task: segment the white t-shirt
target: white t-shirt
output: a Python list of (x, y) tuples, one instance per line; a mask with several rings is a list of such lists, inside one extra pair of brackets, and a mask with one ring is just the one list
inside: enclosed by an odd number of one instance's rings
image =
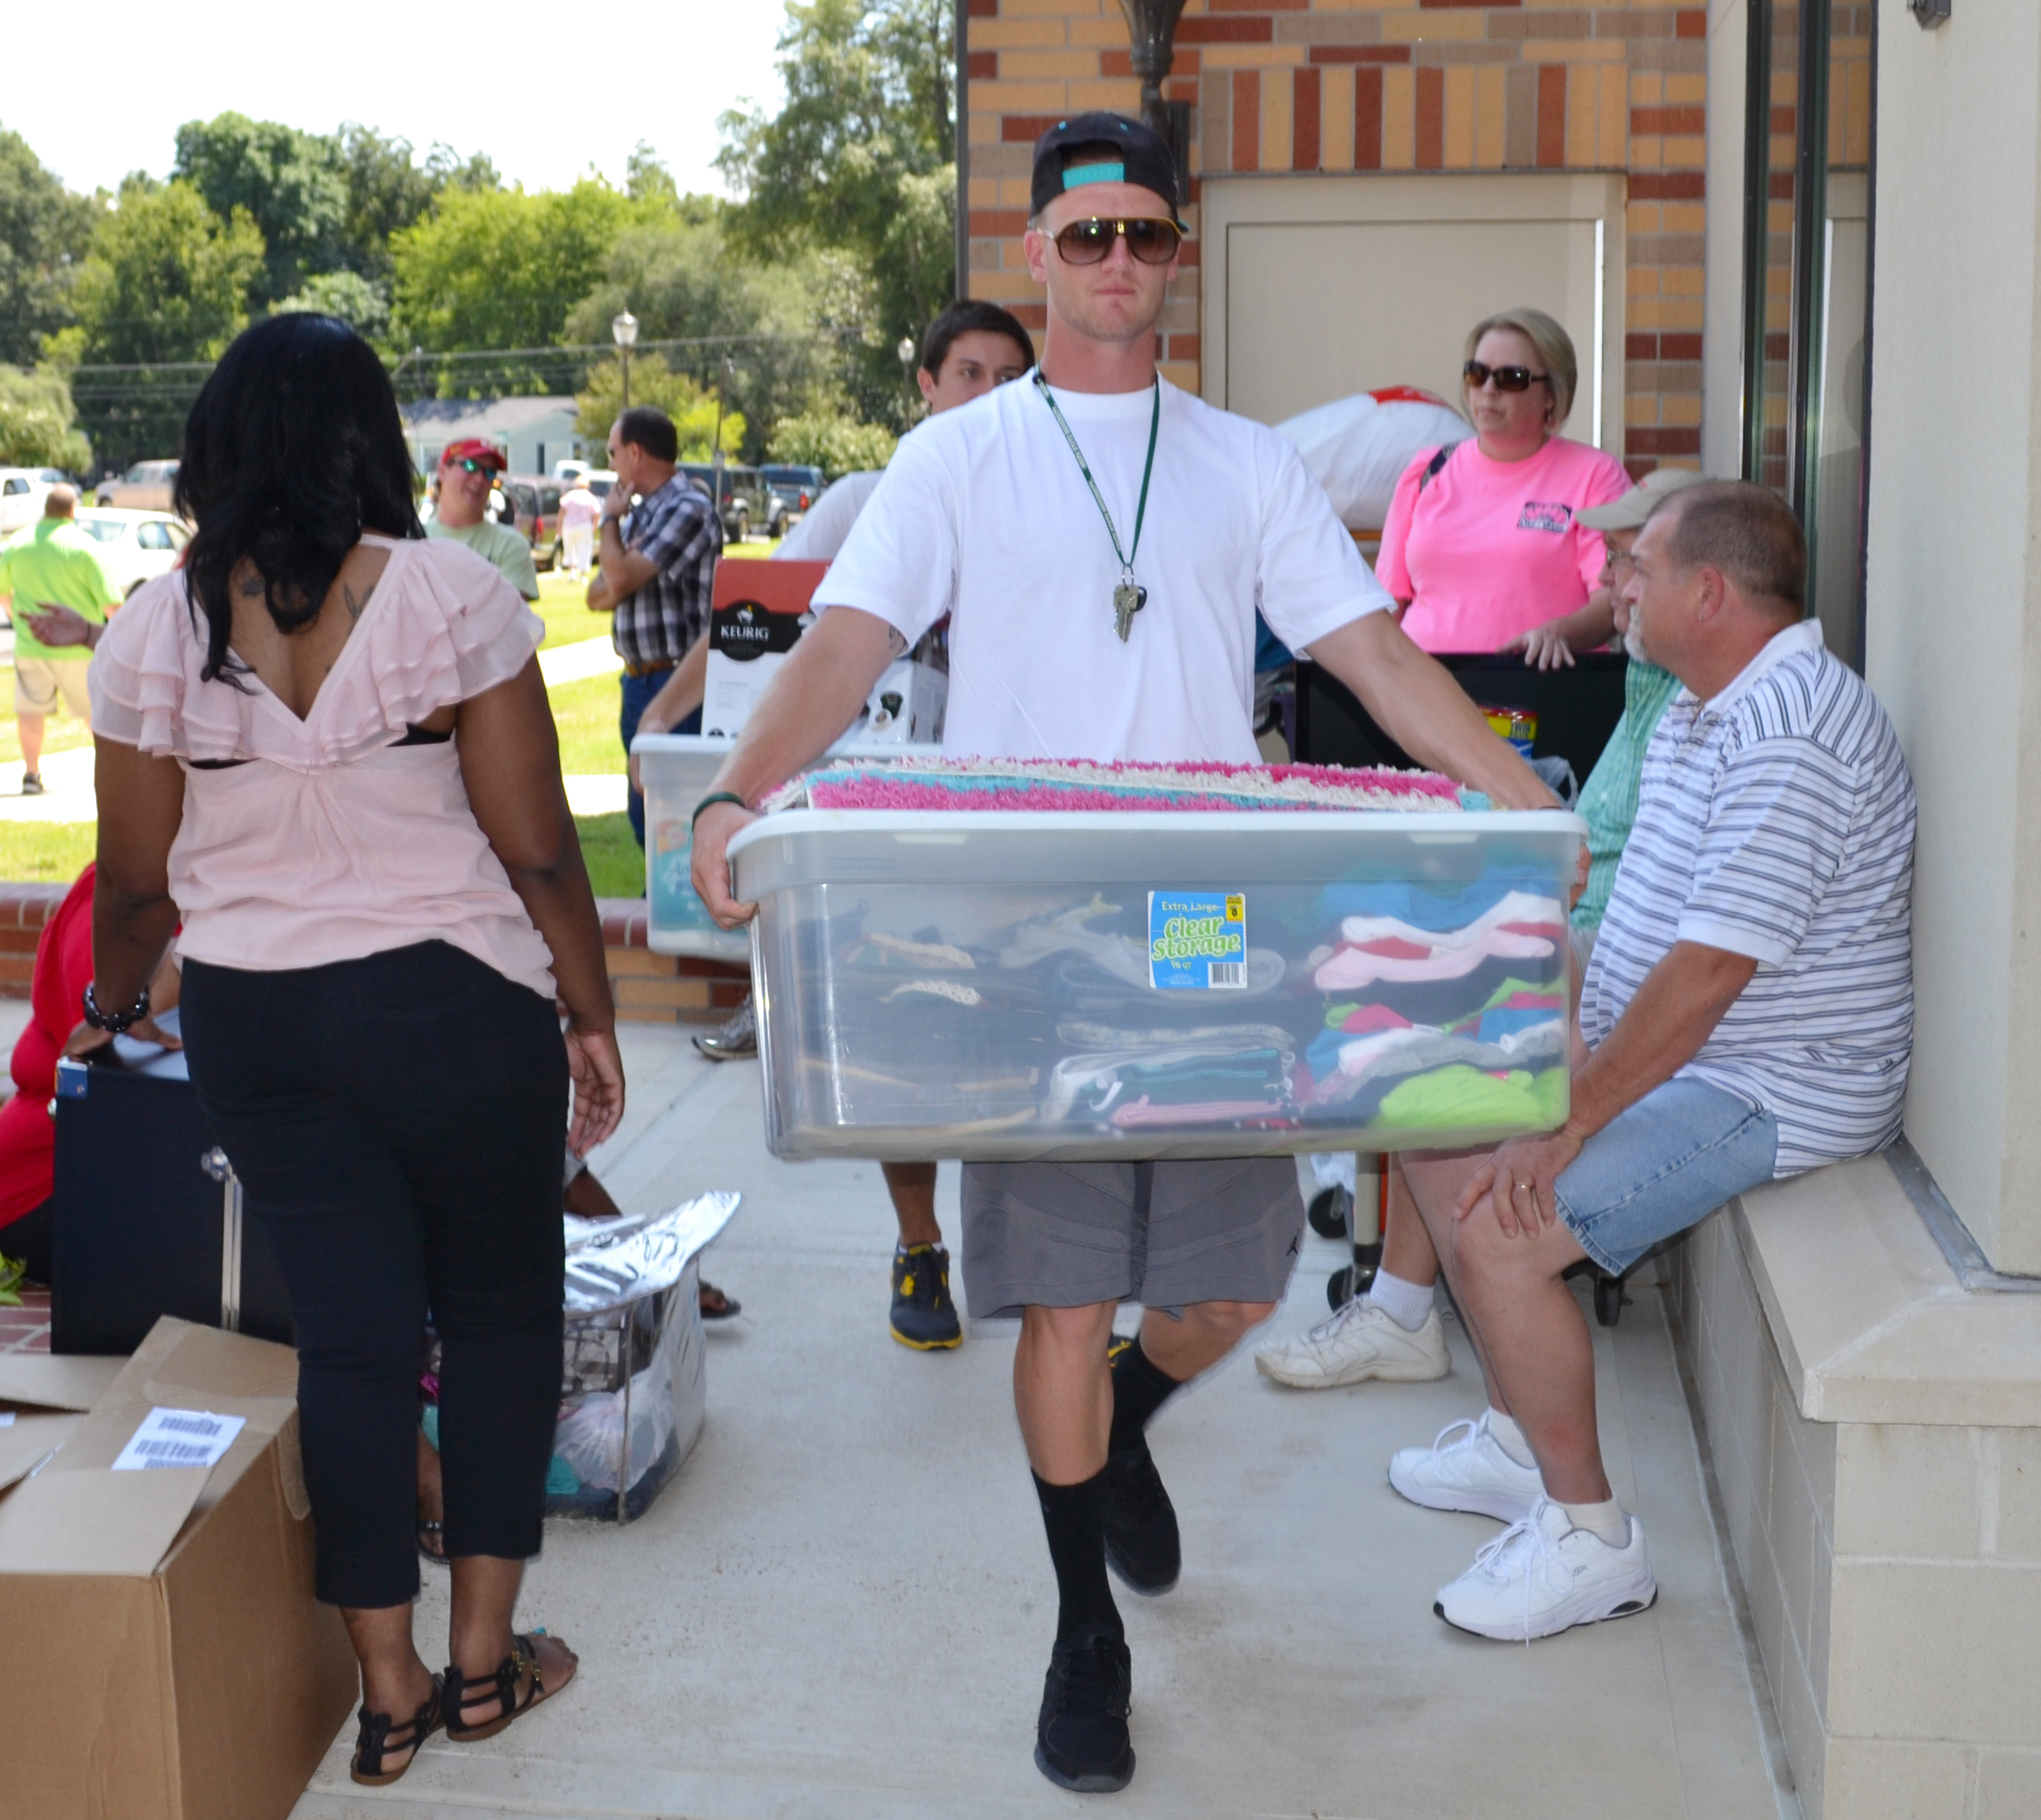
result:
[[(1149, 595), (1124, 645), (1116, 632), (1112, 595), (1121, 574), (1104, 520), (1049, 406), (1032, 381), (1020, 379), (926, 421), (905, 437), (815, 596), (815, 610), (853, 606), (891, 623), (911, 645), (945, 613), (952, 614), (944, 751), (961, 756), (1260, 763), (1251, 723), (1257, 607), (1285, 644), (1299, 650), (1359, 616), (1391, 607), (1293, 446), (1273, 432), (1163, 383), (1154, 471), (1134, 573)], [(1150, 421), (1151, 393), (1095, 394), (1055, 391), (1126, 547), (1131, 544)]]
[(884, 470), (860, 470), (844, 474), (829, 485), (773, 553), (776, 558), (832, 562), (841, 551), (852, 527), (881, 479)]

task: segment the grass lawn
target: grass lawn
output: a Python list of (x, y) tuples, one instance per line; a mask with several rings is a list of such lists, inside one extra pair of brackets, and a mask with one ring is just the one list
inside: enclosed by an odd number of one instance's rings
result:
[[(0, 879), (15, 882), (25, 881), (70, 883), (95, 856), (97, 822), (73, 823), (0, 821)], [(632, 896), (643, 893), (642, 878)], [(627, 824), (624, 837), (630, 839)]]
[[(79, 722), (66, 716), (46, 718), (43, 752), (46, 754), (88, 746), (92, 742), (89, 729)], [(11, 695), (0, 699), (5, 706), (5, 718), (0, 718), (0, 763), (18, 761), (22, 756), (17, 722), (11, 710)]]
[(619, 733), (620, 687), (618, 677), (614, 674), (590, 677), (549, 691), (558, 733), (563, 775), (602, 775), (621, 774), (627, 767)]
[(645, 895), (645, 860), (624, 814), (620, 813), (597, 817), (576, 817), (576, 825), (593, 891), (598, 897), (638, 898)]

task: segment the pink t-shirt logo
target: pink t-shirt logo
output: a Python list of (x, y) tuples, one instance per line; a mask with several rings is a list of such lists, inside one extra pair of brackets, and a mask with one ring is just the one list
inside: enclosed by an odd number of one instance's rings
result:
[(1528, 501), (1524, 503), (1517, 523), (1517, 527), (1562, 535), (1570, 529), (1572, 521), (1572, 508), (1563, 503)]

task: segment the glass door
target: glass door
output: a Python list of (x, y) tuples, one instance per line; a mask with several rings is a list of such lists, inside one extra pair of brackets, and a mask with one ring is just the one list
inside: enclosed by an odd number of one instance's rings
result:
[(1863, 501), (1867, 451), (1867, 357), (1871, 322), (1870, 215), (1875, 10), (1869, 0), (1749, 0), (1743, 338), (1742, 474), (1781, 493), (1801, 518), (1810, 547), (1809, 609), (1821, 619), (1829, 649), (1856, 667), (1862, 663)]

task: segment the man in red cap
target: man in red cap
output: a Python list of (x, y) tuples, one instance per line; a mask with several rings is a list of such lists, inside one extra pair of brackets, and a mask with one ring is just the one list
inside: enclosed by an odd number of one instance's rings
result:
[(484, 440), (467, 439), (453, 442), (443, 451), (436, 477), (437, 501), (433, 515), (426, 523), (428, 535), (458, 540), (492, 563), (525, 600), (536, 600), (540, 590), (528, 543), (516, 528), (490, 520), (487, 509), (492, 485), (508, 464), (502, 452)]

